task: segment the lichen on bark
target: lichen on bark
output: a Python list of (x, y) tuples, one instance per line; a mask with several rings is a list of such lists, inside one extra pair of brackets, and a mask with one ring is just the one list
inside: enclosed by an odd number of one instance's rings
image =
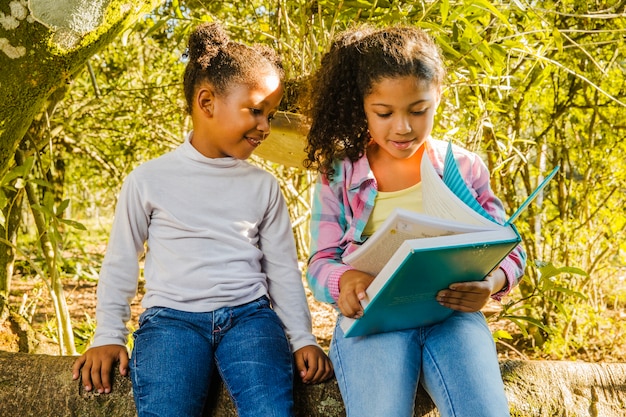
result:
[[(0, 177), (5, 174), (10, 166), (16, 149), (33, 119), (41, 109), (49, 95), (59, 86), (70, 81), (72, 77), (84, 64), (88, 58), (109, 42), (137, 18), (160, 4), (161, 0), (68, 0), (62, 1), (30, 0), (36, 14), (25, 8), (26, 0), (14, 0), (8, 3), (0, 2), (0, 44), (10, 53), (0, 52), (0, 70), (2, 74), (0, 85), (0, 94), (5, 104), (0, 107)], [(81, 10), (89, 10), (90, 16), (88, 24), (79, 25), (73, 21), (80, 20)], [(64, 24), (53, 10), (62, 11), (67, 17), (64, 29), (57, 25)], [(41, 11), (42, 4), (46, 6), (45, 13)]]

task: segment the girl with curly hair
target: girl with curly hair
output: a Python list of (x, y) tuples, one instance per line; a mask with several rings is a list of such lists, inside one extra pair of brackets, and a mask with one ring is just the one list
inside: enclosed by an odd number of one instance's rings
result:
[[(316, 298), (335, 306), (339, 313), (329, 353), (349, 417), (412, 417), (418, 384), (422, 384), (434, 401), (441, 415), (447, 417), (504, 417), (509, 413), (494, 342), (481, 310), (491, 298), (499, 299), (510, 291), (522, 276), (525, 265), (525, 253), (519, 245), (489, 276), (478, 282), (456, 283), (438, 293), (437, 301), (454, 310), (453, 315), (441, 323), (413, 329), (346, 338), (340, 325), (343, 318), (360, 318), (364, 312), (361, 302), (373, 277), (342, 262), (343, 256), (352, 252), (372, 234), (394, 208), (398, 207), (419, 212), (428, 195), (422, 194), (420, 165), (422, 158), (428, 158), (441, 176), (448, 143), (431, 137), (436, 111), (441, 99), (445, 70), (439, 49), (426, 33), (414, 27), (401, 26), (378, 29), (362, 25), (340, 34), (322, 60), (320, 68), (313, 76), (308, 102), (304, 106), (312, 124), (308, 136), (306, 165), (319, 171), (313, 195), (310, 255), (307, 272), (308, 283)], [(503, 205), (490, 189), (488, 170), (479, 156), (455, 145), (453, 151), (463, 177), (479, 203), (498, 221), (504, 221)], [(415, 280), (424, 279), (416, 269)]]

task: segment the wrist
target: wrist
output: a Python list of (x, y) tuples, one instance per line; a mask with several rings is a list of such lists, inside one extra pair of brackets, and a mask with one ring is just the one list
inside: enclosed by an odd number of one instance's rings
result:
[(504, 272), (500, 267), (490, 274), (487, 278), (491, 284), (491, 295), (499, 293), (507, 289), (508, 285), (508, 281)]

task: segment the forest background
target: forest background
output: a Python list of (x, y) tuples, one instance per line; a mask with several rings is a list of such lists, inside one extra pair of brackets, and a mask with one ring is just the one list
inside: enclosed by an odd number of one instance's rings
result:
[[(51, 342), (59, 354), (82, 353), (94, 330), (93, 299), (117, 196), (123, 179), (136, 165), (176, 148), (191, 125), (185, 113), (181, 84), (185, 58), (185, 42), (194, 26), (203, 21), (219, 21), (237, 41), (268, 43), (282, 54), (289, 82), (281, 110), (297, 113), (297, 95), (337, 32), (357, 22), (384, 25), (403, 23), (425, 28), (441, 46), (448, 68), (448, 79), (433, 136), (458, 143), (480, 154), (489, 165), (494, 190), (511, 214), (552, 167), (560, 165), (559, 174), (517, 222), (529, 260), (525, 278), (502, 304), (490, 306), (488, 319), (501, 355), (525, 358), (624, 362), (626, 358), (626, 291), (624, 241), (626, 230), (626, 174), (624, 133), (626, 129), (626, 1), (586, 2), (575, 0), (558, 1), (403, 1), (387, 0), (247, 1), (168, 0), (127, 28), (55, 87), (0, 173), (0, 300), (33, 329), (41, 346)], [(300, 258), (304, 267), (307, 258), (310, 191), (314, 173), (254, 156), (250, 160), (277, 175), (289, 205)], [(315, 302), (309, 295), (316, 333), (326, 347), (334, 320), (332, 309)], [(2, 16), (26, 4), (26, 0), (0, 1)]]

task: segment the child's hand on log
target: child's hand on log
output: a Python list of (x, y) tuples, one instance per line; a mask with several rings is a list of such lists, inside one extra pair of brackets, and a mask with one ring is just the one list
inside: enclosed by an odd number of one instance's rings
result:
[(119, 371), (121, 375), (126, 376), (128, 372), (129, 359), (128, 352), (125, 346), (119, 345), (105, 345), (91, 348), (76, 360), (72, 368), (72, 375), (74, 380), (79, 379), (82, 375), (82, 382), (86, 391), (90, 391), (94, 389), (99, 393), (111, 393), (113, 365), (119, 361)]
[(333, 374), (333, 369), (332, 364), (327, 356), (320, 347), (313, 345), (309, 345), (298, 349), (294, 354), (295, 364), (302, 381), (306, 384), (315, 384), (329, 379)]

